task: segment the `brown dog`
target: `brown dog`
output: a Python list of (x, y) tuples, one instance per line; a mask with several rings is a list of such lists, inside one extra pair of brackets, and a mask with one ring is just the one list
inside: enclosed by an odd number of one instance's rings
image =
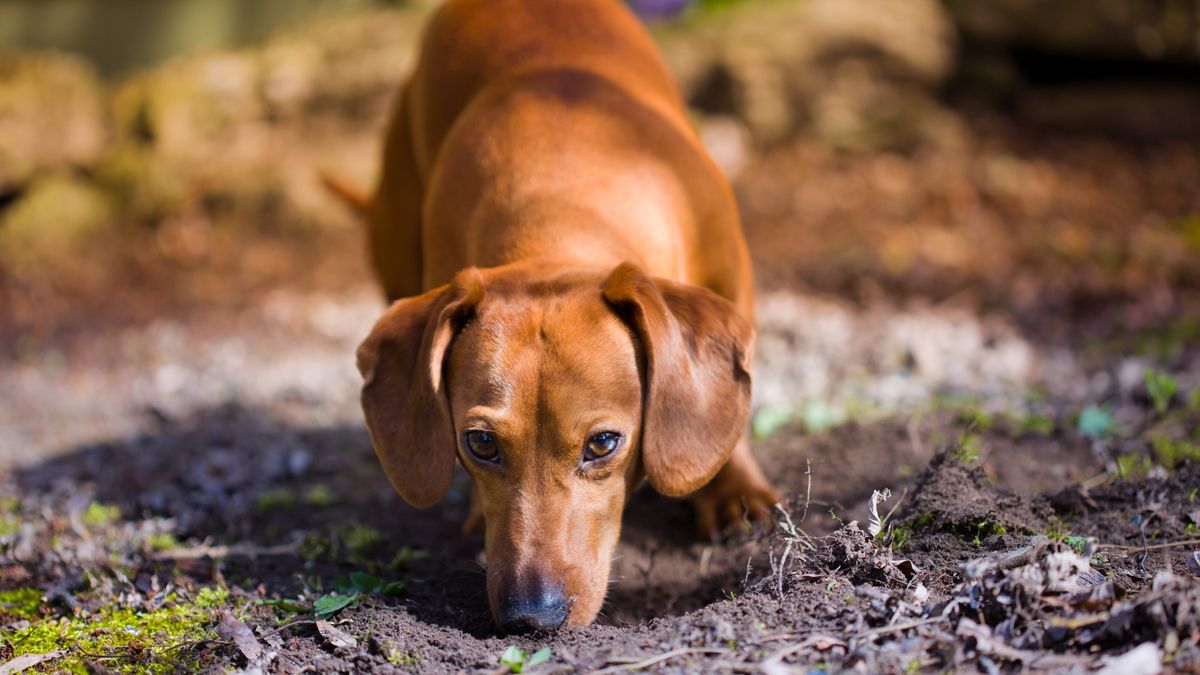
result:
[(646, 32), (619, 0), (449, 0), (432, 16), (415, 73), (403, 91), (388, 134), (381, 180), (367, 209), (373, 263), (393, 304), (358, 350), (358, 366), (365, 379), (362, 401), (376, 452), (393, 486), (413, 506), (437, 503), (449, 487), (456, 457), (474, 480), (471, 525), (485, 524), (488, 595), (493, 615), (507, 632), (590, 624), (602, 605), (625, 501), (644, 478), (665, 496), (692, 495), (705, 535), (747, 517), (765, 519), (777, 498), (750, 454), (744, 434), (750, 401), (749, 365), (754, 341), (749, 260), (730, 187), (690, 127), (683, 102)]

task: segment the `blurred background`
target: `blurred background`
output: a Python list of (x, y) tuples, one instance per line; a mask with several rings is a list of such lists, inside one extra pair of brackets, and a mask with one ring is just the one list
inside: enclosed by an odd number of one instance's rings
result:
[[(1137, 427), (1146, 411), (1118, 403), (1142, 394), (1147, 367), (1172, 372), (1182, 397), (1200, 378), (1194, 357), (1200, 332), (1200, 3), (1195, 0), (722, 0), (630, 0), (645, 18), (686, 95), (701, 135), (735, 184), (756, 266), (762, 330), (755, 406), (760, 434), (796, 420), (812, 431), (959, 395), (1060, 420), (1089, 403), (1111, 402), (1104, 414)], [(312, 424), (357, 420), (357, 378), (350, 355), (383, 305), (367, 270), (361, 226), (315, 180), (320, 169), (370, 187), (391, 99), (409, 68), (422, 21), (436, 3), (374, 0), (0, 0), (0, 467), (22, 464), (90, 439), (118, 436), (209, 407), (236, 403)], [(1069, 475), (1091, 470), (1072, 459)]]

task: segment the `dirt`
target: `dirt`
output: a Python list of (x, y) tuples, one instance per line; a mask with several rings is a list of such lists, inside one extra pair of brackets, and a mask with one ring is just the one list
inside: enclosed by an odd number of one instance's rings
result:
[[(775, 523), (712, 543), (695, 540), (688, 503), (640, 490), (628, 505), (608, 599), (595, 626), (516, 638), (497, 634), (486, 607), (480, 538), (460, 535), (469, 485), (460, 474), (444, 502), (421, 512), (404, 505), (379, 471), (357, 408), (353, 348), (383, 306), (362, 265), (360, 233), (341, 228), (297, 242), (277, 234), (219, 233), (200, 265), (182, 268), (152, 252), (120, 274), (63, 280), (64, 296), (10, 277), (12, 297), (26, 298), (4, 326), (1, 439), (0, 594), (0, 662), (25, 653), (38, 628), (79, 626), (122, 608), (151, 618), (172, 607), (204, 606), (201, 617), (172, 631), (93, 634), (111, 641), (88, 649), (49, 636), (43, 649), (66, 649), (34, 669), (255, 669), (277, 672), (497, 672), (508, 647), (551, 652), (541, 671), (742, 671), (1085, 670), (1109, 666), (1117, 673), (1200, 670), (1200, 529), (1200, 363), (1197, 359), (1200, 151), (1180, 141), (1134, 146), (1095, 137), (1030, 137), (998, 120), (961, 120), (955, 125), (961, 141), (904, 155), (844, 153), (801, 139), (755, 156), (736, 180), (760, 285), (755, 454), (786, 497)], [(868, 533), (871, 494), (886, 487), (880, 534)], [(1173, 393), (1152, 392), (1146, 372), (1170, 378)], [(201, 606), (202, 590), (228, 592)], [(31, 606), (12, 599), (32, 589)]]

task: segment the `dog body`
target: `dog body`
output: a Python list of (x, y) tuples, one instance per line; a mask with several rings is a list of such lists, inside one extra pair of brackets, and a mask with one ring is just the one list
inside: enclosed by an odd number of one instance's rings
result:
[(749, 453), (744, 433), (749, 407), (749, 362), (753, 348), (753, 297), (750, 264), (731, 190), (689, 124), (681, 97), (644, 29), (618, 0), (447, 0), (430, 20), (415, 73), (401, 94), (387, 137), (381, 179), (367, 210), (372, 261), (392, 306), (359, 349), (364, 409), (381, 464), (403, 498), (420, 507), (437, 501), (448, 487), (457, 457), (475, 483), (470, 526), (485, 526), (488, 596), (496, 620), (508, 631), (588, 624), (601, 608), (625, 500), (644, 478), (665, 495), (691, 494), (705, 535), (747, 515), (764, 519), (776, 497)]

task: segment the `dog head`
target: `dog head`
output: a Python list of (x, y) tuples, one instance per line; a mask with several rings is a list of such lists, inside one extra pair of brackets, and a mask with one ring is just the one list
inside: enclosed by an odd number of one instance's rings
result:
[(731, 303), (706, 290), (650, 277), (628, 262), (610, 271), (568, 273), (551, 277), (529, 265), (462, 271), (449, 285), (394, 303), (358, 350), (358, 366), (365, 379), (361, 398), (376, 453), (393, 486), (408, 503), (422, 507), (438, 502), (449, 486), (456, 458), (474, 479), (484, 513), (488, 597), (495, 620), (508, 632), (589, 624), (602, 606), (626, 497), (645, 478), (663, 495), (682, 496), (706, 484), (726, 461), (745, 426), (750, 400), (749, 362), (754, 330)]

